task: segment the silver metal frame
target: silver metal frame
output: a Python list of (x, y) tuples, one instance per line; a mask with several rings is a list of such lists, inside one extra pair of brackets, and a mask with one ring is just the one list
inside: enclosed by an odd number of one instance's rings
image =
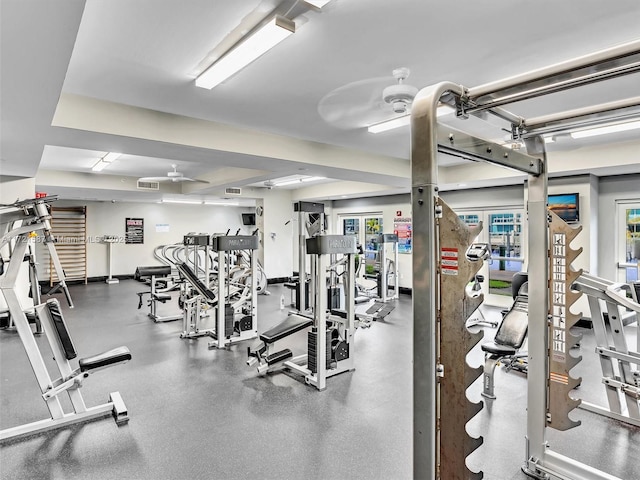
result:
[[(32, 203), (23, 203), (17, 210), (11, 207), (0, 209), (0, 220), (4, 223), (17, 215), (22, 216), (25, 226), (12, 230), (2, 237), (0, 248), (12, 239), (16, 240), (7, 269), (0, 279), (0, 290), (10, 311), (11, 317), (21, 340), (50, 414), (50, 418), (6, 429), (0, 431), (0, 441), (31, 434), (98, 417), (114, 414), (117, 423), (123, 423), (128, 420), (127, 411), (119, 393), (112, 392), (108, 403), (90, 408), (86, 406), (79, 388), (85, 376), (72, 369), (58, 338), (53, 321), (46, 304), (36, 305), (37, 314), (53, 354), (54, 360), (60, 374), (60, 378), (52, 379), (49, 372), (17, 293), (17, 279), (29, 244), (28, 237), (30, 232), (40, 230), (44, 233), (58, 278), (68, 300), (71, 298), (67, 289), (63, 274), (51, 236), (46, 203), (36, 200)], [(63, 392), (67, 392), (74, 412), (66, 414), (59, 397)]]
[[(475, 160), (481, 160), (506, 166), (528, 173), (529, 271), (529, 339), (526, 459), (523, 469), (528, 475), (542, 479), (549, 474), (568, 479), (612, 479), (610, 475), (549, 450), (545, 437), (547, 425), (548, 335), (547, 321), (549, 298), (547, 281), (549, 277), (547, 219), (547, 173), (545, 148), (541, 133), (549, 133), (571, 122), (571, 128), (581, 125), (575, 118), (582, 117), (583, 122), (593, 121), (593, 117), (605, 113), (609, 122), (623, 104), (625, 109), (637, 104), (636, 100), (616, 105), (610, 104), (577, 113), (571, 112), (538, 118), (529, 125), (525, 119), (502, 109), (502, 105), (640, 71), (640, 40), (471, 89), (451, 82), (444, 82), (422, 89), (413, 102), (411, 117), (412, 154), (411, 159), (411, 188), (414, 223), (413, 280), (414, 354), (414, 478), (427, 479), (439, 478), (437, 420), (438, 404), (438, 318), (438, 265), (436, 247), (436, 199), (438, 190), (437, 151)], [(500, 147), (487, 142), (456, 142), (457, 132), (438, 134), (436, 110), (440, 101), (455, 105), (459, 116), (485, 111), (510, 122), (514, 138), (524, 138), (530, 162), (511, 161), (503, 152), (499, 162), (492, 154)], [(640, 116), (640, 112), (625, 112), (625, 118)], [(598, 76), (597, 71), (607, 71)]]
[[(208, 343), (208, 348), (225, 348), (230, 345), (257, 337), (257, 273), (255, 252), (258, 248), (257, 244), (245, 248), (241, 245), (252, 238), (245, 236), (222, 236), (214, 238), (214, 245), (213, 249), (218, 255), (218, 304), (216, 310), (216, 327), (214, 340)], [(240, 332), (236, 335), (227, 338), (225, 334), (225, 322), (226, 308), (229, 292), (229, 275), (231, 268), (230, 255), (231, 251), (226, 245), (234, 243), (238, 243), (234, 250), (245, 250), (249, 252), (250, 264), (250, 278), (251, 284), (248, 298), (244, 298), (243, 305), (248, 303), (249, 314), (252, 318), (252, 329)], [(236, 306), (231, 305), (235, 311)]]

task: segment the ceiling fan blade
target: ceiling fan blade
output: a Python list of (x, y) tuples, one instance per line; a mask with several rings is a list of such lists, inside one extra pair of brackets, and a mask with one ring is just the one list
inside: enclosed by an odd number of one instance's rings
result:
[(384, 88), (394, 83), (395, 79), (391, 75), (353, 82), (340, 87), (330, 92), (319, 101), (318, 108), (319, 115), (329, 124), (340, 129), (349, 129), (362, 128), (389, 118), (393, 113), (390, 108), (382, 99), (382, 92)]
[(208, 181), (196, 179), (194, 179), (187, 177), (182, 176), (180, 177), (174, 177), (172, 180), (175, 182), (182, 182), (184, 181), (193, 182), (203, 183), (207, 184), (211, 182)]

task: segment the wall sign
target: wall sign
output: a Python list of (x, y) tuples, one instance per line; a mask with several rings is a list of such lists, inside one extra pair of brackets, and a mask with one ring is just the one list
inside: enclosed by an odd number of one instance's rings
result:
[(126, 218), (125, 229), (125, 244), (144, 244), (144, 218)]
[(411, 217), (394, 217), (394, 234), (396, 234), (398, 238), (398, 254), (410, 254), (412, 251), (412, 224)]

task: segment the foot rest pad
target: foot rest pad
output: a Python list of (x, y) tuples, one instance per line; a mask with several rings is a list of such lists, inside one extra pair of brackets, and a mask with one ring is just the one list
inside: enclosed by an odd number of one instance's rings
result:
[(290, 349), (284, 349), (284, 350), (271, 354), (265, 357), (265, 362), (266, 360), (267, 365), (272, 365), (276, 363), (280, 362), (292, 357), (293, 355)]
[(82, 372), (89, 371), (95, 369), (114, 365), (120, 363), (128, 362), (132, 357), (129, 349), (125, 346), (121, 346), (102, 353), (85, 358), (79, 359), (79, 367)]
[(159, 301), (163, 303), (172, 299), (171, 295), (163, 294), (155, 294), (153, 297), (154, 300)]

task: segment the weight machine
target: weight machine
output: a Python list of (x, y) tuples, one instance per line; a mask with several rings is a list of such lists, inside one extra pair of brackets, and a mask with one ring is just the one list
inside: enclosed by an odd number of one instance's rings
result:
[(158, 311), (158, 303), (165, 304), (172, 300), (172, 296), (166, 292), (168, 283), (172, 272), (171, 267), (167, 265), (161, 265), (157, 266), (141, 266), (137, 267), (134, 278), (140, 281), (148, 281), (150, 287), (149, 291), (137, 292), (139, 298), (138, 309), (142, 308), (143, 302), (143, 296), (148, 295), (150, 297), (148, 301), (149, 311), (148, 316), (156, 322), (165, 322), (178, 320), (182, 318), (182, 313), (167, 314), (161, 315)]
[[(470, 333), (464, 326), (469, 315), (482, 301), (466, 296), (464, 289), (477, 272), (459, 252), (465, 252), (477, 232), (464, 225), (438, 195), (438, 152), (515, 169), (528, 175), (529, 272), (527, 434), (524, 473), (533, 478), (546, 479), (550, 476), (576, 480), (611, 479), (615, 477), (551, 450), (546, 440), (546, 428), (565, 430), (580, 425), (569, 418), (568, 413), (580, 403), (568, 395), (580, 382), (568, 373), (581, 359), (570, 354), (570, 350), (580, 339), (569, 331), (579, 318), (568, 309), (580, 295), (570, 287), (581, 273), (570, 266), (579, 253), (569, 247), (577, 232), (546, 210), (548, 173), (543, 135), (567, 132), (579, 127), (599, 125), (639, 116), (640, 97), (527, 119), (505, 110), (504, 105), (640, 71), (640, 41), (634, 41), (552, 66), (473, 88), (450, 82), (444, 82), (422, 89), (413, 101), (411, 112), (411, 180), (413, 221), (414, 402), (414, 479), (481, 479), (482, 472), (470, 472), (465, 458), (482, 444), (481, 438), (470, 438), (466, 431), (466, 423), (481, 410), (482, 404), (468, 401), (465, 390), (480, 376), (481, 368), (472, 369), (465, 361), (466, 354), (479, 340), (481, 335)], [(458, 117), (492, 115), (509, 123), (513, 138), (524, 142), (526, 154), (437, 123), (436, 109), (441, 102), (454, 107)]]
[[(303, 376), (306, 383), (324, 391), (326, 387), (326, 378), (355, 369), (353, 350), (353, 337), (356, 327), (354, 296), (354, 256), (356, 252), (355, 236), (329, 235), (318, 235), (306, 240), (306, 251), (311, 257), (311, 274), (319, 288), (315, 289), (313, 312), (313, 317), (292, 313), (283, 322), (260, 335), (260, 341), (248, 348), (248, 366), (257, 365), (258, 372), (262, 374), (279, 369), (286, 368)], [(344, 269), (341, 275), (344, 283), (345, 299), (345, 310), (331, 310), (327, 313), (328, 298), (327, 279), (339, 267)], [(278, 349), (276, 343), (296, 333), (307, 330), (307, 353), (294, 357), (290, 348)], [(331, 257), (342, 256), (331, 263)]]
[[(380, 266), (377, 278), (377, 293), (382, 302), (385, 302), (399, 298), (398, 248), (397, 249), (398, 239), (397, 234), (380, 234), (377, 239)], [(394, 289), (392, 294), (389, 294), (389, 281), (391, 277)], [(391, 258), (389, 258), (389, 253), (387, 250), (387, 245), (392, 249)]]
[[(0, 431), (0, 441), (6, 440), (103, 416), (113, 414), (118, 424), (128, 421), (127, 410), (118, 391), (111, 393), (107, 403), (94, 407), (87, 407), (79, 389), (86, 378), (94, 371), (127, 361), (132, 357), (127, 347), (119, 347), (97, 355), (80, 359), (78, 368), (72, 369), (69, 360), (76, 358), (77, 353), (68, 331), (57, 299), (50, 299), (44, 304), (35, 305), (36, 313), (49, 344), (60, 376), (56, 379), (52, 379), (19, 297), (19, 275), (32, 232), (42, 233), (63, 292), (71, 308), (73, 306), (51, 233), (50, 216), (47, 199), (34, 199), (0, 207), (0, 222), (5, 223), (21, 220), (22, 225), (7, 232), (0, 240), (0, 249), (14, 240), (14, 247), (8, 264), (0, 278), (0, 290), (23, 345), (39, 386), (42, 395), (50, 414), (50, 418)], [(73, 409), (73, 413), (66, 413), (60, 399), (67, 392)]]
[[(254, 253), (259, 247), (259, 240), (257, 235), (237, 235), (233, 236), (213, 236), (213, 251), (217, 253), (218, 271), (216, 315), (216, 323), (215, 332), (210, 333), (214, 339), (207, 345), (211, 348), (224, 348), (229, 345), (242, 341), (255, 338), (257, 334), (257, 261)], [(232, 262), (232, 256), (239, 260), (243, 251), (248, 253), (248, 273), (239, 277), (234, 277), (234, 266)], [(231, 296), (237, 288), (243, 290), (239, 301), (232, 303)], [(237, 314), (241, 317), (238, 321), (234, 320)]]
[(297, 281), (285, 283), (285, 287), (295, 291), (295, 309), (299, 312), (306, 312), (310, 307), (310, 292), (315, 291), (315, 288), (313, 276), (307, 278), (307, 253), (306, 240), (319, 234), (323, 234), (325, 229), (325, 223), (324, 204), (319, 203), (299, 201), (294, 204), (294, 210), (298, 215), (298, 277)]

